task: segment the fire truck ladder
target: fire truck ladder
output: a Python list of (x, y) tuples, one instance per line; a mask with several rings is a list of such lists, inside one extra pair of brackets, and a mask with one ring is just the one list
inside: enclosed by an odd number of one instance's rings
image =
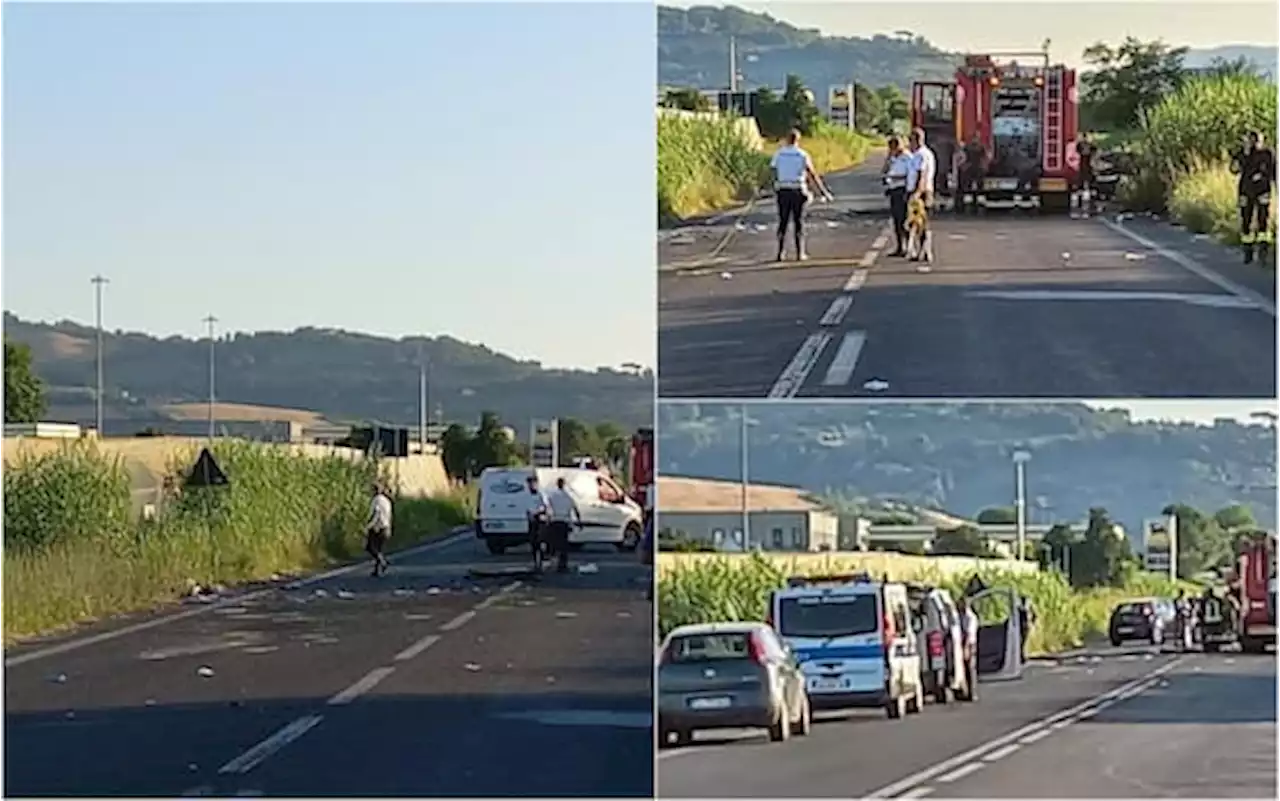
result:
[(1044, 143), (1043, 166), (1046, 173), (1057, 173), (1062, 169), (1063, 145), (1062, 141), (1063, 123), (1063, 74), (1061, 69), (1053, 68), (1048, 70), (1045, 92), (1044, 131)]

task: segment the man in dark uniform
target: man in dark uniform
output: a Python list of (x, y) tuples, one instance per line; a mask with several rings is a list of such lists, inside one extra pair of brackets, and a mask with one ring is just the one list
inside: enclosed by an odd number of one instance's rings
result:
[(957, 212), (962, 211), (966, 202), (972, 203), (976, 209), (977, 203), (977, 195), (981, 193), (986, 170), (987, 152), (976, 133), (963, 148), (960, 169), (960, 185), (958, 189), (955, 206)]
[(1276, 165), (1273, 151), (1266, 146), (1259, 131), (1251, 131), (1246, 135), (1243, 147), (1232, 159), (1231, 171), (1239, 174), (1238, 198), (1241, 220), (1241, 239), (1245, 264), (1254, 261), (1255, 247), (1260, 260), (1264, 261), (1268, 258), (1270, 245), (1269, 216), (1271, 192), (1275, 179)]
[(1082, 132), (1079, 137), (1076, 147), (1079, 159), (1078, 182), (1077, 189), (1081, 202), (1081, 210), (1086, 216), (1094, 212), (1095, 176), (1093, 161), (1095, 154), (1095, 148)]

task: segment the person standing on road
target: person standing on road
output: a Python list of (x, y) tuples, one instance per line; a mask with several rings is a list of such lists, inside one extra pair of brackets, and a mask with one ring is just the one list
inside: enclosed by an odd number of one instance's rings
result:
[(932, 238), (929, 223), (929, 211), (932, 205), (937, 171), (937, 160), (935, 155), (925, 142), (925, 131), (920, 128), (914, 128), (909, 135), (909, 145), (911, 157), (907, 179), (907, 191), (909, 198), (909, 219), (914, 216), (920, 229), (920, 239), (917, 252), (908, 254), (912, 261), (924, 261), (929, 264), (933, 261)]
[(370, 516), (366, 526), (366, 551), (373, 560), (372, 577), (379, 577), (387, 572), (389, 564), (384, 552), (385, 547), (391, 536), (393, 504), (389, 496), (379, 482), (372, 485), (372, 495)]
[(771, 160), (775, 181), (775, 193), (779, 218), (777, 233), (778, 245), (776, 260), (783, 262), (786, 236), (789, 225), (793, 224), (796, 257), (799, 262), (807, 259), (804, 244), (803, 217), (805, 208), (810, 198), (809, 182), (820, 191), (825, 200), (834, 199), (814, 167), (811, 157), (799, 144), (801, 134), (797, 129), (788, 133), (785, 144), (776, 151)]
[(1182, 651), (1191, 651), (1193, 636), (1194, 614), (1193, 606), (1185, 590), (1179, 590), (1175, 603), (1175, 608), (1178, 632), (1178, 641)]
[(1095, 148), (1084, 133), (1080, 133), (1076, 146), (1076, 150), (1079, 160), (1077, 193), (1080, 210), (1086, 217), (1091, 215), (1094, 210), (1095, 184), (1094, 164)]
[(965, 682), (969, 700), (976, 701), (978, 694), (978, 683), (977, 660), (979, 621), (967, 597), (961, 597), (957, 605), (961, 626), (963, 649)]
[(582, 517), (576, 500), (569, 491), (564, 477), (557, 478), (556, 489), (549, 494), (548, 499), (550, 518), (548, 529), (551, 544), (557, 554), (557, 570), (563, 573), (569, 570), (570, 533), (574, 524), (582, 528)]
[(906, 182), (910, 167), (911, 155), (902, 147), (900, 139), (895, 135), (888, 138), (888, 154), (882, 170), (882, 174), (889, 202), (891, 218), (897, 244), (896, 249), (889, 255), (895, 257), (903, 257), (907, 255), (907, 230), (906, 226), (907, 214)]
[[(1240, 209), (1241, 235), (1244, 263), (1253, 263), (1256, 247), (1259, 260), (1264, 261), (1268, 259), (1271, 235), (1269, 225), (1271, 191), (1275, 182), (1276, 168), (1275, 156), (1270, 148), (1265, 145), (1262, 135), (1256, 131), (1251, 131), (1245, 137), (1242, 149), (1232, 158), (1231, 171), (1239, 174), (1238, 193), (1238, 204)], [(1253, 224), (1256, 219), (1256, 230)]]
[(1021, 663), (1026, 663), (1026, 646), (1031, 628), (1035, 621), (1035, 614), (1028, 597), (1023, 596), (1019, 597), (1018, 615), (1020, 636), (1020, 646), (1019, 651)]
[(546, 494), (540, 488), (536, 473), (530, 475), (526, 481), (528, 492), (528, 502), (527, 513), (530, 542), (535, 554), (540, 547), (545, 536), (550, 514), (550, 503)]
[(976, 133), (963, 148), (959, 171), (960, 180), (956, 200), (956, 210), (960, 213), (970, 202), (975, 209), (978, 204), (978, 197), (981, 193), (987, 165), (987, 150)]

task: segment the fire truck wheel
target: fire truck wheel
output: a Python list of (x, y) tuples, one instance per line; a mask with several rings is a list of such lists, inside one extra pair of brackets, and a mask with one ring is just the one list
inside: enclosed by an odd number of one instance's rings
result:
[(1259, 654), (1265, 652), (1265, 641), (1260, 638), (1252, 637), (1242, 637), (1240, 640), (1241, 649), (1243, 653), (1252, 654)]

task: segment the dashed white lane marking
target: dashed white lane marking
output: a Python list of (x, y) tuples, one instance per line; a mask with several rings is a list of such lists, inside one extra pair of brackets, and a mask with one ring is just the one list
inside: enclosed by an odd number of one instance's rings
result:
[(846, 294), (856, 292), (861, 289), (867, 280), (868, 274), (867, 270), (863, 269), (859, 269), (854, 271), (844, 285), (843, 290)]
[(1034, 732), (1020, 739), (1019, 741), (1023, 746), (1032, 744), (1051, 735), (1053, 731), (1050, 727), (1036, 732)]
[(983, 768), (983, 764), (975, 761), (962, 766), (936, 779), (937, 783), (952, 783)]
[(245, 774), (262, 762), (319, 724), (324, 718), (320, 715), (310, 715), (295, 720), (220, 768), (218, 774)]
[(842, 386), (848, 383), (856, 368), (859, 357), (866, 340), (866, 335), (862, 332), (853, 331), (846, 333), (823, 379), (823, 386)]
[(879, 254), (879, 250), (873, 249), (863, 254), (859, 261), (859, 266), (862, 268), (868, 268), (872, 266), (876, 260)]
[(921, 798), (932, 793), (934, 789), (930, 786), (920, 786), (897, 797), (899, 798), (908, 799)]
[(874, 250), (881, 250), (888, 244), (890, 232), (887, 229), (881, 232), (874, 240), (871, 247)]
[(473, 609), (464, 612), (440, 626), (440, 631), (452, 631), (464, 625), (477, 616), (477, 611)]
[(897, 797), (902, 793), (932, 780), (936, 777), (972, 764), (982, 764), (974, 761), (990, 752), (1035, 732), (1048, 728), (1052, 731), (1068, 726), (1073, 722), (1072, 718), (1081, 711), (1117, 697), (1122, 693), (1151, 681), (1168, 672), (1183, 661), (1179, 656), (1145, 675), (1100, 695), (1081, 702), (1071, 707), (1027, 724), (1013, 731), (961, 753), (863, 796), (876, 799)]
[(383, 666), (372, 670), (359, 680), (347, 688), (330, 698), (326, 703), (332, 706), (345, 705), (350, 703), (362, 695), (368, 692), (394, 672), (395, 667)]
[(414, 658), (441, 640), (441, 636), (437, 634), (432, 634), (424, 637), (409, 646), (393, 657), (393, 661), (400, 662), (410, 660)]
[(826, 327), (833, 327), (839, 325), (852, 306), (854, 297), (850, 294), (843, 294), (836, 297), (832, 302), (830, 306), (819, 321), (820, 325)]
[(797, 394), (816, 365), (821, 354), (833, 337), (825, 331), (809, 335), (788, 364), (771, 389), (768, 396), (771, 399), (791, 398)]
[(1103, 219), (1100, 221), (1110, 229), (1152, 250), (1196, 276), (1243, 300), (1250, 302), (1260, 310), (1275, 318), (1277, 314), (1275, 302), (1260, 293), (1236, 283), (1205, 266), (1190, 257), (1159, 244), (1139, 234), (1109, 220)]
[(995, 750), (987, 754), (983, 757), (983, 762), (991, 763), (1004, 758), (1016, 752), (1022, 748), (1021, 744), (1017, 743), (1011, 743)]

